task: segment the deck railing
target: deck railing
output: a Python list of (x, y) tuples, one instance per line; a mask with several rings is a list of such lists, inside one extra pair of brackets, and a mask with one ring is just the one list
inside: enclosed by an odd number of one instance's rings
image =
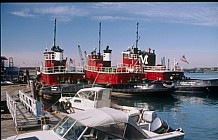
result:
[(94, 71), (97, 72), (113, 73), (128, 73), (133, 71), (130, 67), (126, 67), (122, 66), (118, 67), (114, 66), (116, 67), (101, 67), (89, 66), (85, 66), (85, 70), (93, 71), (94, 73)]
[(42, 113), (42, 108), (40, 102), (36, 100), (31, 97), (30, 97), (26, 94), (19, 90), (19, 98), (22, 103), (26, 108), (28, 110), (32, 113), (33, 113), (35, 117), (39, 120), (41, 119)]
[(114, 73), (132, 73), (130, 72), (139, 73), (143, 73), (147, 70), (154, 71), (169, 71), (167, 70), (176, 71), (182, 71), (182, 68), (179, 66), (170, 67), (172, 68), (170, 69), (166, 68), (166, 66), (138, 66), (133, 67), (121, 66), (107, 67), (103, 67), (89, 66), (85, 66), (85, 70), (96, 72)]
[(84, 73), (83, 67), (71, 67), (59, 66), (55, 66), (53, 67), (42, 67), (41, 70), (42, 72), (49, 73)]

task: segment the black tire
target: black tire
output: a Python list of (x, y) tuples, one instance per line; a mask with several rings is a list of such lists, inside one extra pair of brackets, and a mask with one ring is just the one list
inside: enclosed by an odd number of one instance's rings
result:
[(65, 103), (64, 111), (65, 110), (67, 110), (71, 108), (71, 103), (69, 101)]
[(65, 102), (63, 101), (61, 101), (59, 105), (59, 109), (62, 110), (66, 109), (65, 108)]

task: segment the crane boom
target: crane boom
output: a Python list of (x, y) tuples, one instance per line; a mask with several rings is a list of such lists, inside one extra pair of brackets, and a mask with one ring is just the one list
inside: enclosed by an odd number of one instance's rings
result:
[(82, 67), (84, 67), (84, 60), (80, 46), (79, 44), (78, 47), (81, 63)]

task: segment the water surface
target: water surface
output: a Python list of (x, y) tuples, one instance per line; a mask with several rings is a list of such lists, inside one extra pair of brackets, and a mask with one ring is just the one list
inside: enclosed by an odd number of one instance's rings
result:
[[(168, 122), (172, 128), (180, 128), (180, 127), (184, 130), (185, 134), (184, 140), (218, 140), (218, 97), (207, 96), (206, 94), (192, 94), (186, 93), (186, 95), (179, 95), (175, 94), (171, 97), (153, 98), (155, 97), (145, 97), (123, 98), (117, 98), (113, 97), (112, 99), (121, 105), (131, 106), (136, 107), (142, 107), (148, 105), (150, 109), (155, 110), (158, 116)], [(192, 74), (191, 73), (187, 74), (192, 78), (205, 79), (211, 78), (218, 79), (218, 73), (197, 73)], [(218, 95), (218, 90), (217, 93)]]

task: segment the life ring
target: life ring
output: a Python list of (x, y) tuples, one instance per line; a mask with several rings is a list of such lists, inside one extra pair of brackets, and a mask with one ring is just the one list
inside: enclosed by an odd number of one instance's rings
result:
[(65, 106), (65, 102), (63, 101), (61, 101), (59, 105), (59, 109), (62, 110), (64, 110)]
[(64, 110), (67, 110), (71, 108), (71, 103), (69, 101), (65, 103)]

